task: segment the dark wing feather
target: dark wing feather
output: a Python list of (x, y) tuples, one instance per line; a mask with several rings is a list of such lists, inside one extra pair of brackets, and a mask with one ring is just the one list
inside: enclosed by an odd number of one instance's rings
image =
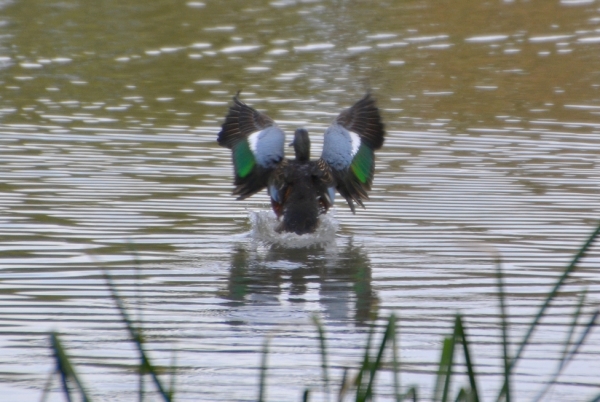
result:
[(329, 165), (336, 184), (336, 188), (342, 196), (346, 199), (351, 210), (355, 212), (354, 202), (364, 207), (363, 200), (368, 199), (368, 195), (373, 179), (375, 166), (374, 151), (380, 148), (383, 144), (385, 133), (384, 125), (374, 99), (367, 93), (364, 97), (347, 110), (343, 110), (326, 132), (322, 157), (323, 162)]
[(352, 107), (341, 112), (339, 116), (336, 118), (336, 122), (348, 130), (359, 134), (363, 142), (368, 145), (371, 150), (377, 150), (383, 145), (385, 132), (383, 123), (375, 100), (368, 92), (362, 99), (355, 103)]
[(335, 192), (334, 188), (335, 184), (335, 180), (331, 168), (324, 160), (320, 158), (314, 164), (313, 172), (313, 177), (316, 183), (316, 187), (319, 195), (318, 199), (320, 207), (320, 214), (326, 213), (331, 206), (333, 206)]
[(249, 135), (256, 132), (275, 125), (274, 121), (268, 116), (255, 110), (241, 101), (236, 94), (233, 99), (234, 104), (230, 107), (221, 131), (218, 135), (217, 141), (220, 145), (231, 149), (240, 141), (246, 140)]
[(284, 149), (285, 135), (282, 130), (277, 127), (272, 119), (266, 115), (259, 112), (242, 102), (236, 94), (217, 139), (219, 144), (232, 150), (232, 158), (234, 166), (235, 183), (234, 195), (238, 195), (238, 199), (244, 199), (254, 194), (267, 186), (269, 176), (277, 166), (284, 159)]

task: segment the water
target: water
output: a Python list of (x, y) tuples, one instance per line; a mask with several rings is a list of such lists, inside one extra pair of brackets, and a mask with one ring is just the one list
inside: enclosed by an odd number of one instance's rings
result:
[[(395, 1), (379, 7), (370, 2), (333, 1), (179, 2), (75, 2), (0, 2), (0, 145), (2, 149), (0, 188), (0, 393), (8, 400), (38, 400), (52, 367), (48, 331), (59, 331), (90, 393), (98, 400), (133, 400), (137, 396), (136, 359), (101, 272), (108, 269), (134, 317), (141, 316), (150, 354), (156, 363), (168, 367), (176, 356), (178, 400), (255, 400), (258, 392), (258, 369), (264, 337), (270, 337), (268, 400), (296, 400), (308, 386), (318, 401), (321, 382), (319, 351), (312, 316), (319, 315), (327, 331), (333, 378), (359, 361), (371, 318), (399, 314), (403, 385), (418, 384), (426, 397), (431, 390), (443, 336), (449, 335), (455, 311), (463, 312), (486, 401), (497, 393), (501, 369), (494, 257), (501, 254), (506, 275), (512, 341), (518, 340), (562, 268), (595, 227), (599, 218), (600, 88), (600, 8), (592, 1), (529, 2)], [(317, 239), (285, 239), (271, 245), (268, 198), (264, 193), (238, 203), (232, 196), (232, 170), (229, 151), (216, 145), (216, 136), (233, 95), (241, 88), (243, 101), (271, 115), (290, 134), (300, 125), (310, 130), (317, 158), (325, 129), (333, 117), (360, 97), (371, 87), (384, 115), (388, 136), (380, 153), (370, 202), (354, 216), (340, 199)], [(587, 288), (586, 315), (595, 309), (600, 298), (599, 254), (594, 248), (552, 308), (517, 369), (515, 390), (519, 400), (531, 399), (556, 366), (581, 289)], [(600, 335), (594, 330), (577, 358), (567, 368), (546, 400), (588, 400), (599, 393)], [(389, 399), (391, 381), (384, 374), (378, 393)], [(63, 400), (55, 379), (50, 400)]]

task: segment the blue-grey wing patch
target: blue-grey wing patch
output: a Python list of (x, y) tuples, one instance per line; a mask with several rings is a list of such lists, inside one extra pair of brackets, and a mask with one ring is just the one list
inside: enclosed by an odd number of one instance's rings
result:
[(284, 158), (284, 152), (285, 134), (268, 116), (259, 112), (242, 102), (235, 96), (231, 107), (217, 139), (219, 144), (232, 150), (232, 158), (234, 166), (235, 183), (236, 187), (233, 192), (240, 199), (247, 198), (267, 186), (269, 176), (277, 166)]
[(325, 132), (323, 148), (321, 159), (330, 166), (336, 184), (336, 188), (347, 201), (352, 211), (355, 212), (354, 202), (364, 207), (362, 200), (368, 199), (367, 191), (371, 188), (375, 167), (374, 150), (381, 148), (383, 144), (385, 132), (382, 120), (374, 99), (368, 93), (350, 108), (343, 111)]
[(285, 135), (279, 127), (275, 126), (271, 126), (259, 131), (253, 133), (248, 136), (248, 140), (249, 146), (255, 158), (257, 164), (265, 168), (273, 168), (284, 158), (284, 151)]
[(359, 135), (349, 131), (335, 122), (326, 130), (324, 137), (323, 151), (321, 157), (323, 159), (335, 170), (343, 170), (349, 168), (354, 157), (360, 148), (361, 142)]

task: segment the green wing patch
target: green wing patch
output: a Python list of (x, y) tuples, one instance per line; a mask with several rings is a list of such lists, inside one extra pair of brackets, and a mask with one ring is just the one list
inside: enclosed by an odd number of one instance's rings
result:
[(364, 144), (361, 144), (357, 153), (353, 159), (351, 165), (351, 169), (360, 182), (364, 184), (368, 182), (370, 178), (372, 170), (373, 164), (373, 154), (370, 148)]
[(256, 164), (254, 156), (251, 150), (247, 141), (241, 141), (233, 147), (233, 159), (236, 172), (237, 175), (242, 178), (246, 177), (252, 170)]

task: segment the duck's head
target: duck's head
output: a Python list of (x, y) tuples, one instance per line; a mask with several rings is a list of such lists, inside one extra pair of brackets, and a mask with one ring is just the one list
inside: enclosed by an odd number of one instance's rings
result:
[(295, 155), (297, 161), (301, 162), (305, 162), (309, 161), (310, 157), (310, 141), (308, 133), (306, 129), (302, 128), (299, 128), (295, 130), (294, 139), (290, 145), (294, 147)]

